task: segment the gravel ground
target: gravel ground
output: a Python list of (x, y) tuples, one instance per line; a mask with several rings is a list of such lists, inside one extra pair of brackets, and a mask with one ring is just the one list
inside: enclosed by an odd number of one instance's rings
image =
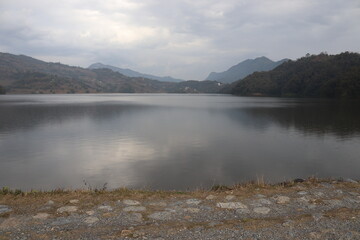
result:
[(182, 193), (170, 192), (112, 192), (92, 193), (86, 192), (29, 194), (24, 196), (8, 195), (0, 195), (0, 239), (139, 239), (272, 239), (276, 240), (285, 239), (360, 239), (360, 184), (352, 179), (347, 181), (319, 182), (304, 182), (285, 187), (275, 186), (259, 186), (255, 185), (240, 187), (224, 191), (202, 191)]

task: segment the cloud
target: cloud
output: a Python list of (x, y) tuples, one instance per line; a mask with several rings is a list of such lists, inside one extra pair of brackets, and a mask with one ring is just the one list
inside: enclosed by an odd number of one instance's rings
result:
[(119, 0), (100, 1), (96, 0), (75, 0), (51, 1), (37, 0), (29, 1), (13, 0), (0, 3), (0, 51), (25, 54), (51, 61), (59, 61), (69, 64), (86, 66), (94, 62), (101, 62), (157, 75), (168, 75), (188, 79), (204, 79), (210, 71), (222, 71), (243, 60), (264, 55), (275, 60), (283, 58), (299, 58), (308, 52), (313, 53), (324, 51), (335, 54), (344, 51), (360, 51), (360, 27), (358, 23), (360, 19), (360, 3), (356, 0), (343, 1), (277, 0), (226, 0), (222, 1), (208, 0), (191, 1), (187, 0), (178, 1), (150, 0), (145, 1)]

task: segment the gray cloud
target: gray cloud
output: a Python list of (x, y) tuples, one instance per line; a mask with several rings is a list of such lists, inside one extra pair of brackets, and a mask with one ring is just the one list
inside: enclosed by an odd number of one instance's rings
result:
[(28, 1), (16, 0), (8, 1), (0, 0), (0, 51), (28, 55), (49, 61), (61, 62), (85, 67), (94, 62), (102, 62), (122, 67), (127, 67), (150, 74), (165, 75), (188, 79), (204, 79), (210, 71), (222, 71), (243, 60), (264, 55), (275, 60), (286, 58), (298, 58), (308, 53), (352, 51), (359, 52), (360, 32), (360, 3), (356, 0), (343, 1), (309, 0), (252, 0), (226, 0), (222, 1), (208, 0), (191, 1), (187, 0), (178, 1), (152, 0), (143, 1), (121, 0), (116, 1), (80, 0), (49, 1), (41, 0)]

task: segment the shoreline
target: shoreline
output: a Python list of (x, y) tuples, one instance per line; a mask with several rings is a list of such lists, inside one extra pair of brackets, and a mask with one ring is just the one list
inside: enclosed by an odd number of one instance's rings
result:
[(311, 178), (304, 181), (269, 184), (259, 181), (229, 187), (217, 186), (209, 190), (181, 191), (157, 191), (128, 189), (124, 188), (112, 190), (57, 190), (41, 192), (35, 191), (24, 193), (9, 192), (0, 194), (0, 239), (147, 239), (308, 239), (360, 239), (360, 183), (351, 179), (343, 180), (317, 179)]

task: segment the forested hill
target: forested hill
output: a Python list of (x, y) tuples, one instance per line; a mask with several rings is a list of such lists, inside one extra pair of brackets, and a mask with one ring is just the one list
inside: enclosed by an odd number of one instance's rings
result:
[(316, 55), (308, 55), (295, 61), (288, 61), (279, 66), (271, 71), (265, 72), (256, 72), (241, 80), (233, 84), (231, 94), (253, 96), (272, 96), (295, 97), (313, 97), (336, 98), (360, 98), (360, 54), (356, 53), (345, 52), (337, 55), (330, 55), (323, 53)]

